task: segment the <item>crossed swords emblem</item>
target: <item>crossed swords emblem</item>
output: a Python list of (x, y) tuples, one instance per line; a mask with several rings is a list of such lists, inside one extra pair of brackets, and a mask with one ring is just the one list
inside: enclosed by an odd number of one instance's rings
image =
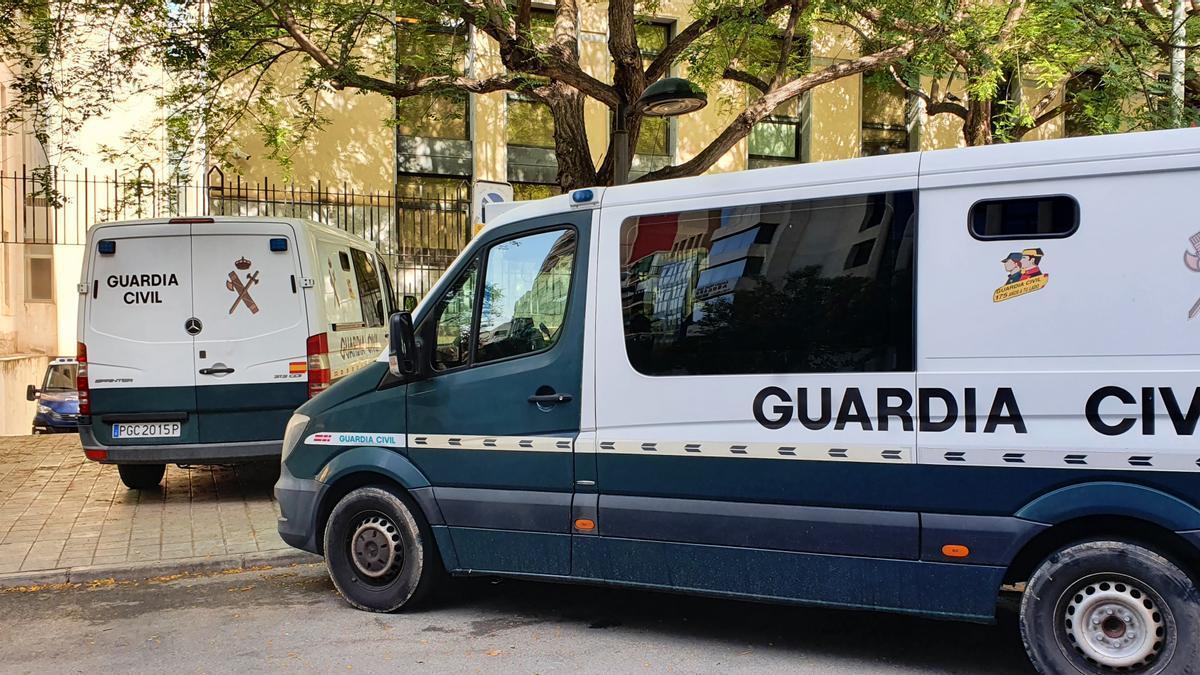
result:
[[(1194, 251), (1185, 251), (1184, 256), (1184, 262), (1188, 269), (1194, 272), (1200, 272), (1200, 232), (1198, 232), (1189, 239)], [(1200, 299), (1199, 297), (1189, 311), (1188, 318), (1190, 320), (1200, 314)]]
[[(229, 290), (238, 294), (228, 313), (233, 314), (239, 304), (243, 304), (254, 314), (258, 314), (259, 308), (249, 293), (249, 288), (259, 282), (258, 271), (248, 273), (244, 283), (236, 271), (230, 271), (225, 286)], [(249, 261), (243, 258), (235, 263), (235, 267), (245, 269), (249, 267)]]

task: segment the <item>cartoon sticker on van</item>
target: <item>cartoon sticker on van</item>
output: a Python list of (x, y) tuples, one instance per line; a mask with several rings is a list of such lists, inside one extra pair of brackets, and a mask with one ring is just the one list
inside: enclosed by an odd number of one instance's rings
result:
[[(1200, 232), (1198, 232), (1189, 239), (1194, 251), (1185, 251), (1184, 256), (1184, 262), (1187, 268), (1194, 272), (1200, 272)], [(1200, 314), (1200, 298), (1198, 298), (1188, 312), (1188, 319), (1191, 320)]]
[(231, 316), (240, 304), (244, 304), (252, 314), (257, 314), (259, 310), (257, 305), (249, 293), (249, 288), (258, 283), (258, 271), (248, 273), (244, 283), (238, 274), (238, 270), (244, 271), (249, 269), (253, 264), (243, 256), (234, 262), (236, 270), (229, 273), (229, 279), (225, 285), (228, 290), (237, 293), (237, 297), (228, 312)]
[(997, 303), (1034, 292), (1042, 289), (1047, 285), (1049, 276), (1040, 270), (1040, 264), (1044, 256), (1043, 250), (1039, 248), (1027, 248), (1020, 251), (1011, 252), (1001, 260), (1007, 275), (1006, 283), (993, 293), (993, 302)]

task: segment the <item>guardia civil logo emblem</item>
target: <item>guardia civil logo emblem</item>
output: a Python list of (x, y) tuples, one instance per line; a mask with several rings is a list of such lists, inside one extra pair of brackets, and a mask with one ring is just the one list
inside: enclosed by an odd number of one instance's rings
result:
[(1044, 256), (1043, 250), (1039, 248), (1027, 248), (1020, 251), (1011, 252), (1001, 260), (1005, 272), (1008, 276), (1004, 285), (996, 289), (993, 295), (993, 302), (998, 303), (1028, 294), (1042, 289), (1048, 284), (1049, 276), (1041, 270), (1040, 266)]
[[(1198, 232), (1189, 239), (1193, 250), (1184, 252), (1184, 262), (1187, 268), (1194, 272), (1200, 273), (1200, 232)], [(1198, 298), (1188, 312), (1188, 319), (1191, 320), (1200, 314), (1200, 298)]]
[(229, 310), (231, 316), (239, 306), (243, 305), (253, 314), (257, 314), (259, 310), (248, 289), (259, 283), (259, 271), (247, 272), (244, 281), (240, 275), (240, 271), (246, 271), (251, 268), (252, 262), (243, 256), (234, 262), (235, 270), (230, 272), (225, 285), (228, 290), (237, 294), (237, 296)]

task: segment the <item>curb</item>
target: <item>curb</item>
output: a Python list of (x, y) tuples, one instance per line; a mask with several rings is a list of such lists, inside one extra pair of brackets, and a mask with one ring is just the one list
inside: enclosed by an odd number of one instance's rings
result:
[(103, 580), (120, 581), (137, 581), (172, 575), (177, 575), (240, 571), (252, 568), (275, 567), (323, 562), (323, 557), (310, 553), (292, 549), (282, 549), (278, 551), (257, 552), (216, 557), (184, 558), (143, 562), (85, 566), (0, 574), (0, 590), (13, 588), (83, 583)]

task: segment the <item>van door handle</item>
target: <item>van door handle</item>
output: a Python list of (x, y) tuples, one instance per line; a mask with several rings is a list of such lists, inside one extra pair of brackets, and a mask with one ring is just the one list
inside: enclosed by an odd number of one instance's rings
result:
[(569, 402), (573, 399), (572, 395), (563, 393), (554, 393), (550, 394), (533, 395), (528, 398), (528, 402), (536, 404), (556, 404)]
[(198, 372), (203, 375), (220, 375), (233, 373), (235, 369), (227, 367), (220, 367), (216, 368), (201, 368)]

